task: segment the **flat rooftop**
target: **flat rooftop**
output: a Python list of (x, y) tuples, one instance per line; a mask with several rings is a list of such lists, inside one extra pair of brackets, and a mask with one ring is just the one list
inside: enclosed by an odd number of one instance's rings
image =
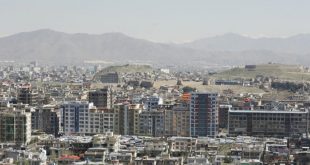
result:
[(308, 113), (307, 111), (293, 110), (229, 110), (229, 112), (234, 113), (281, 113), (292, 114), (301, 113), (299, 114), (304, 114)]

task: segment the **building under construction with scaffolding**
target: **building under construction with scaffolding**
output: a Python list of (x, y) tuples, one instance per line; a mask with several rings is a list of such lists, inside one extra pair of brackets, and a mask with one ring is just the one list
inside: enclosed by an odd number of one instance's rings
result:
[(0, 143), (11, 143), (17, 145), (26, 145), (30, 142), (31, 138), (31, 115), (29, 112), (25, 112), (25, 110), (14, 110), (16, 109), (12, 110), (4, 111), (0, 112)]

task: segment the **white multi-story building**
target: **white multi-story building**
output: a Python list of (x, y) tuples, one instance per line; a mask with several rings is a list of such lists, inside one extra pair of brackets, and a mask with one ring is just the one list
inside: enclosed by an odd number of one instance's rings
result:
[(73, 134), (77, 134), (88, 135), (104, 133), (108, 132), (113, 131), (113, 127), (115, 123), (114, 123), (117, 118), (116, 114), (113, 110), (103, 109), (97, 109), (92, 103), (86, 102), (74, 101), (72, 102), (66, 102), (61, 106), (62, 108), (62, 123), (63, 131), (66, 135)]
[[(61, 105), (62, 117), (62, 122), (63, 132), (68, 135), (69, 134), (73, 134), (77, 133), (84, 132), (84, 123), (88, 123), (89, 108), (93, 106), (93, 104), (90, 104), (87, 102), (71, 101), (73, 102), (65, 102)], [(80, 126), (80, 121), (83, 122)]]

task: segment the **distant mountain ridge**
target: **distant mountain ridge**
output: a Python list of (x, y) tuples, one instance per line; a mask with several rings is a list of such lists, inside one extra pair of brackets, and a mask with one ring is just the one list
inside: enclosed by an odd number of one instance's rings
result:
[(270, 61), (275, 62), (298, 64), (309, 64), (310, 60), (310, 35), (306, 34), (285, 38), (268, 38), (254, 39), (234, 34), (229, 34), (197, 40), (190, 43), (180, 44), (175, 44), (157, 43), (141, 39), (137, 39), (120, 33), (109, 33), (98, 35), (81, 33), (71, 34), (45, 29), (34, 31), (20, 33), (6, 37), (0, 38), (0, 58), (4, 60), (14, 60), (18, 62), (25, 62), (35, 60), (43, 63), (64, 64), (76, 64), (88, 60), (97, 60), (117, 62), (132, 62), (154, 64), (170, 64), (195, 66), (216, 65), (232, 65), (265, 63)]
[(310, 34), (301, 34), (289, 37), (281, 38), (265, 38), (267, 37), (259, 38), (252, 38), (232, 33), (224, 34), (224, 35), (207, 38), (197, 40), (189, 43), (183, 44), (185, 46), (196, 49), (212, 51), (219, 51), (223, 50), (230, 51), (236, 51), (259, 50), (267, 50), (276, 52), (291, 53), (298, 53), (303, 54), (310, 53)]

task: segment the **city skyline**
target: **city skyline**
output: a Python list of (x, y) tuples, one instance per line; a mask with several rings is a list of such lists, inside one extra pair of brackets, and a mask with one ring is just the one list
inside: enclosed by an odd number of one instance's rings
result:
[(51, 1), (37, 0), (18, 1), (14, 0), (0, 0), (0, 165), (27, 164), (50, 165), (62, 164), (83, 165), (99, 165), (103, 164), (124, 165), (190, 165), (199, 164), (210, 165), (225, 164), (229, 165), (304, 164), (310, 161), (310, 46), (310, 25), (308, 20), (310, 1), (270, 0), (237, 0), (231, 1), (219, 0), (215, 1), (207, 0), (158, 0), (154, 1), (136, 0), (125, 1), (115, 0), (55, 0)]

